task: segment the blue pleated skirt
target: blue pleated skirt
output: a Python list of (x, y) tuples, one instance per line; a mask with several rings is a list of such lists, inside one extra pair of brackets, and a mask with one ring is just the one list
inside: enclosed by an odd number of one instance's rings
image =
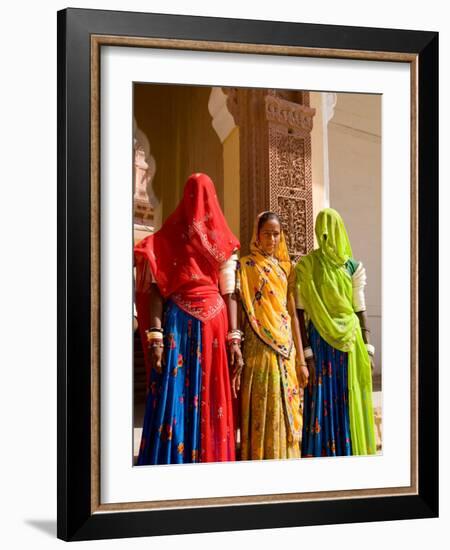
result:
[(199, 457), (200, 428), (201, 354), (202, 349), (201, 334), (202, 322), (182, 310), (173, 301), (168, 301), (165, 308), (163, 324), (164, 330), (165, 362), (160, 375), (153, 368), (147, 392), (143, 429), (137, 465), (186, 463), (197, 462)]
[(320, 335), (311, 321), (308, 328), (310, 344), (314, 354), (316, 367), (316, 376), (315, 385), (309, 384), (304, 393), (302, 447), (302, 457), (337, 456), (352, 455), (351, 444), (348, 399), (348, 355), (330, 346)]

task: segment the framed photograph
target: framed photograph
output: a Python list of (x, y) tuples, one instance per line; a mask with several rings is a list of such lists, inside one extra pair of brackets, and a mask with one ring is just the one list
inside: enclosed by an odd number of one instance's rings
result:
[(76, 9), (58, 12), (58, 538), (78, 540), (434, 517), (438, 516), (438, 33), (430, 32)]

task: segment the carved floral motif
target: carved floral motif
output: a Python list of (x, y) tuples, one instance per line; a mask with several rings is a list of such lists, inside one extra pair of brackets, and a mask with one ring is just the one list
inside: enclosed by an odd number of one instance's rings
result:
[(285, 234), (289, 251), (292, 256), (298, 257), (309, 253), (306, 217), (307, 212), (305, 199), (293, 199), (286, 197), (278, 196), (278, 212), (282, 213), (282, 224)]
[(274, 170), (276, 173), (277, 185), (281, 187), (302, 189), (305, 190), (305, 165), (304, 158), (305, 154), (304, 139), (290, 134), (286, 134), (279, 132), (271, 128), (270, 135), (270, 148), (274, 150), (275, 162)]
[(265, 99), (266, 115), (268, 121), (280, 124), (308, 135), (311, 131), (313, 126), (313, 117), (315, 113), (315, 109), (308, 107), (304, 105), (292, 102), (273, 95), (267, 95)]

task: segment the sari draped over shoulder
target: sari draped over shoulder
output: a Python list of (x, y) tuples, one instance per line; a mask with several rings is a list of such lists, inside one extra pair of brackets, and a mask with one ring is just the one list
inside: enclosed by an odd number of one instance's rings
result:
[(292, 274), (292, 266), (282, 266), (275, 258), (271, 258), (256, 250), (249, 255), (242, 258), (240, 262), (240, 289), (242, 304), (251, 327), (261, 340), (278, 354), (289, 359), (293, 343), (290, 323), (291, 319), (287, 307), (287, 298), (288, 280)]
[[(225, 306), (218, 290), (219, 266), (228, 259), (234, 250), (240, 247), (238, 239), (234, 236), (227, 223), (220, 207), (213, 183), (206, 174), (193, 174), (186, 183), (182, 200), (176, 209), (167, 219), (160, 230), (137, 243), (134, 250), (137, 273), (142, 273), (150, 269), (164, 299), (170, 297), (182, 309), (201, 321), (205, 321), (214, 317)], [(137, 293), (146, 291), (137, 285)]]
[(346, 263), (353, 257), (349, 239), (342, 218), (334, 209), (326, 208), (319, 213), (316, 222), (316, 235), (320, 247), (300, 260), (296, 267), (298, 291), (307, 316), (319, 334), (328, 345), (337, 350), (348, 354), (348, 387), (350, 426), (352, 455), (372, 454), (376, 452), (372, 399), (372, 381), (370, 360), (362, 336), (359, 320), (353, 308), (352, 299), (352, 278), (346, 267)]
[[(301, 420), (299, 390), (295, 364), (295, 349), (293, 342), (290, 316), (288, 312), (288, 292), (293, 290), (295, 279), (295, 273), (289, 257), (283, 232), (281, 234), (280, 243), (273, 257), (266, 255), (258, 246), (256, 236), (256, 222), (249, 255), (241, 258), (238, 271), (238, 285), (242, 305), (247, 322), (244, 345), (244, 369), (242, 389), (242, 458), (283, 458), (299, 456), (299, 442), (301, 431)], [(260, 417), (262, 411), (265, 418)]]

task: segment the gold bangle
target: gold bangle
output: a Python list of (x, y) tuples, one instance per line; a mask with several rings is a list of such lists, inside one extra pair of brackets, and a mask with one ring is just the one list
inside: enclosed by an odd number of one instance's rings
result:
[(146, 334), (148, 343), (149, 342), (153, 340), (163, 340), (163, 335), (161, 332), (157, 331), (148, 331), (147, 329)]

